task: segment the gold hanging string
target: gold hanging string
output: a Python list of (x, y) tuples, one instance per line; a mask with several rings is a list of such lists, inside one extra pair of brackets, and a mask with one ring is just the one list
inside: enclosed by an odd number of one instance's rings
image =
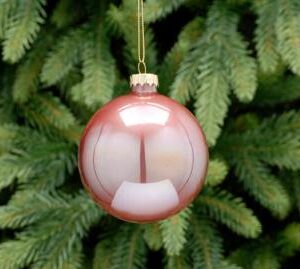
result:
[(143, 0), (138, 0), (138, 60), (139, 58), (138, 67), (138, 72), (141, 73), (142, 73), (141, 69), (143, 69), (143, 73), (147, 73), (147, 70), (145, 60), (145, 40), (144, 13)]

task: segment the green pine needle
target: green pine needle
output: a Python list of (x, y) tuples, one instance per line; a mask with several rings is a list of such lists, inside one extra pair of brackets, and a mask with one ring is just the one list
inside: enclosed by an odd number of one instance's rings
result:
[(192, 94), (194, 95), (196, 90), (195, 86), (197, 81), (198, 69), (200, 64), (201, 58), (200, 56), (206, 48), (206, 44), (201, 39), (195, 43), (197, 44), (193, 46), (193, 50), (184, 58), (180, 65), (178, 70), (174, 81), (171, 86), (171, 94), (170, 92), (171, 97), (175, 99), (185, 105), (190, 99)]
[(299, 11), (300, 13), (300, 5), (299, 1), (295, 0), (278, 0), (278, 12), (275, 26), (276, 28), (276, 33), (278, 41), (278, 49), (283, 59), (290, 67), (294, 73), (300, 75), (300, 30), (298, 26), (300, 22)]
[(17, 7), (13, 15), (10, 17), (6, 27), (5, 33), (5, 37), (3, 45), (3, 60), (13, 63), (17, 62), (25, 53), (26, 51), (31, 45), (35, 40), (40, 29), (41, 24), (43, 24), (45, 20), (46, 14), (44, 7), (46, 0), (29, 0), (25, 1), (18, 1)]
[(277, 12), (273, 12), (277, 10), (277, 2), (269, 0), (264, 0), (262, 1), (255, 1), (255, 10), (258, 16), (257, 21), (257, 27), (255, 31), (255, 37), (257, 54), (259, 65), (262, 71), (266, 73), (271, 73), (275, 71), (277, 66), (279, 62), (279, 56), (278, 51), (276, 47), (277, 43), (275, 27), (274, 23), (277, 17)]
[(41, 81), (47, 85), (54, 85), (64, 77), (75, 65), (75, 64), (79, 62), (85, 39), (85, 35), (84, 27), (80, 27), (78, 28), (69, 30), (61, 39), (60, 37), (52, 50), (47, 57), (42, 69), (41, 77)]
[(96, 245), (93, 261), (93, 269), (110, 269), (112, 266), (113, 261), (112, 259), (113, 253), (110, 248), (111, 244), (111, 240), (107, 239), (108, 240), (102, 240)]
[[(183, 75), (179, 75), (173, 85), (172, 84), (181, 63), (186, 55), (202, 33), (204, 25), (203, 18), (197, 17), (185, 26), (180, 33), (178, 37), (178, 40), (173, 47), (168, 53), (165, 57), (159, 69), (160, 92), (167, 93), (169, 92), (170, 84), (171, 86), (171, 91), (170, 93), (171, 97), (182, 103), (186, 103), (189, 99), (190, 95), (188, 87), (184, 87), (183, 83), (187, 82), (187, 77), (186, 79)], [(180, 70), (179, 74), (182, 72)]]
[(228, 171), (228, 167), (227, 164), (223, 161), (216, 159), (211, 159), (209, 162), (207, 175), (206, 178), (206, 184), (209, 186), (214, 186), (218, 185), (223, 182), (223, 181), (227, 175)]
[(189, 222), (189, 218), (191, 214), (191, 212), (190, 208), (188, 208), (176, 215), (168, 219), (161, 222), (160, 223), (160, 227), (162, 235), (164, 246), (169, 256), (179, 255), (184, 246), (186, 242), (186, 232), (188, 228)]
[(290, 257), (294, 255), (298, 252), (300, 251), (300, 223), (290, 223), (279, 235), (277, 241), (277, 246), (279, 251), (282, 256), (286, 257)]
[(182, 4), (186, 2), (186, 0), (159, 0), (161, 1), (155, 0), (148, 0), (145, 4), (145, 20), (148, 22), (153, 22), (163, 18), (173, 11), (179, 8)]
[(21, 228), (34, 223), (50, 215), (55, 215), (59, 210), (61, 211), (68, 207), (70, 201), (66, 200), (64, 196), (60, 195), (51, 195), (46, 192), (38, 192), (35, 190), (26, 190), (22, 191), (18, 191), (11, 199), (8, 204), (8, 205), (0, 207), (0, 228)]
[(270, 210), (273, 215), (281, 218), (285, 218), (289, 212), (291, 208), (291, 201), (286, 190), (284, 188), (278, 179), (270, 173), (269, 169), (261, 163), (250, 158), (245, 156), (246, 157), (241, 158), (237, 164), (236, 172), (240, 180), (243, 184), (245, 189), (259, 202), (265, 207)]
[(0, 4), (0, 38), (2, 39), (5, 35), (5, 33), (10, 16), (15, 12), (16, 12), (16, 9), (18, 2), (17, 0), (11, 0), (9, 1), (1, 1)]
[(167, 256), (167, 260), (166, 264), (164, 268), (167, 269), (190, 269), (192, 268), (186, 260), (185, 256), (181, 255), (182, 256)]
[(55, 8), (51, 17), (51, 21), (59, 28), (63, 28), (68, 26), (72, 24), (78, 20), (82, 15), (84, 7), (83, 6), (79, 0), (75, 2), (71, 0), (60, 0), (57, 4)]
[(213, 224), (205, 219), (198, 220), (200, 219), (193, 217), (191, 224), (192, 224), (191, 229), (191, 238), (190, 251), (192, 251), (193, 269), (215, 269), (221, 263), (223, 254), (222, 245), (222, 241), (217, 232)]
[(291, 102), (295, 101), (300, 99), (300, 78), (296, 76), (290, 76), (286, 78), (282, 78), (279, 80), (277, 80), (272, 83), (261, 84), (258, 90), (254, 100), (255, 105), (262, 107), (267, 105), (269, 106), (273, 106), (284, 103)]
[(253, 238), (257, 237), (261, 231), (261, 225), (258, 219), (254, 215), (252, 211), (245, 205), (241, 198), (235, 197), (230, 193), (223, 190), (218, 190), (210, 189), (206, 188), (206, 191), (201, 194), (198, 199), (199, 205), (199, 209), (207, 214), (211, 217), (224, 224), (237, 233), (246, 237)]
[(106, 103), (112, 98), (113, 89), (115, 81), (115, 68), (114, 61), (110, 53), (108, 39), (105, 37), (106, 33), (102, 23), (104, 22), (98, 22), (86, 35), (85, 39), (86, 39), (83, 51), (83, 81), (76, 85), (72, 89), (72, 96), (75, 101), (81, 103), (94, 110)]
[(123, 225), (120, 230), (116, 235), (114, 239), (114, 245), (112, 250), (113, 252), (112, 261), (112, 265), (109, 269), (140, 269), (145, 268), (146, 256), (145, 258), (146, 250), (146, 246), (142, 236), (142, 229), (133, 225)]
[(273, 251), (272, 251), (271, 247), (265, 247), (262, 249), (258, 249), (252, 264), (252, 269), (260, 268), (261, 269), (271, 269), (269, 268), (275, 269), (279, 269), (281, 266), (278, 260), (278, 258), (275, 252)]
[(32, 96), (30, 104), (25, 104), (22, 108), (26, 117), (30, 123), (35, 124), (43, 128), (51, 127), (55, 127), (59, 129), (66, 129), (76, 125), (76, 119), (67, 106), (62, 103), (60, 99), (49, 94), (38, 95)]
[(190, 92), (196, 98), (195, 107), (195, 113), (202, 126), (209, 145), (213, 146), (221, 132), (221, 128), (227, 113), (230, 102), (229, 98), (229, 94), (231, 87), (241, 102), (247, 102), (253, 99), (256, 89), (256, 65), (254, 59), (248, 55), (247, 46), (243, 39), (237, 31), (238, 17), (228, 7), (220, 2), (216, 1), (209, 10), (206, 25), (206, 31), (196, 44), (191, 52), (182, 63), (174, 83), (172, 86), (173, 96), (178, 98), (182, 102), (188, 101)]
[(155, 223), (151, 224), (148, 224), (144, 225), (144, 238), (148, 246), (151, 250), (157, 251), (161, 248), (163, 244), (163, 240), (162, 237), (159, 223)]
[[(39, 252), (38, 246), (35, 238), (26, 238), (26, 239), (15, 241), (8, 241), (0, 244), (0, 252), (1, 266), (6, 269), (20, 269), (25, 267), (33, 262), (37, 259)], [(14, 255), (10, 254), (14, 253)]]
[(21, 103), (25, 103), (30, 98), (33, 93), (37, 92), (38, 88), (39, 76), (44, 62), (40, 60), (46, 57), (45, 56), (48, 51), (49, 47), (53, 40), (53, 36), (49, 34), (45, 34), (35, 43), (37, 43), (31, 51), (27, 55), (24, 62), (20, 65), (18, 69), (16, 74), (16, 78), (13, 87), (13, 98), (16, 102)]

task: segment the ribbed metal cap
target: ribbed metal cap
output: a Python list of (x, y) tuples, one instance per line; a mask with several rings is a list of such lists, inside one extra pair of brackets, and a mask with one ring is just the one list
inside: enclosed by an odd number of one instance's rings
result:
[(138, 85), (138, 84), (142, 86), (146, 84), (149, 84), (150, 86), (154, 85), (157, 87), (159, 84), (158, 80), (158, 76), (155, 74), (146, 73), (142, 74), (142, 73), (140, 74), (134, 74), (130, 76), (130, 86), (134, 86)]

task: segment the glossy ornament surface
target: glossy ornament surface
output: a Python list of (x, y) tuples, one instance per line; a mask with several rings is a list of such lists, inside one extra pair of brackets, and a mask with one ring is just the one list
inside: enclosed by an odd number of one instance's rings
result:
[(156, 92), (156, 86), (142, 83), (133, 86), (131, 93), (115, 99), (96, 112), (88, 124), (82, 137), (79, 149), (79, 165), (82, 181), (86, 188), (98, 204), (112, 215), (123, 220), (134, 222), (150, 222), (164, 219), (176, 213), (188, 205), (197, 195), (203, 186), (207, 168), (208, 158), (208, 149), (200, 126), (194, 116), (185, 107), (173, 100)]

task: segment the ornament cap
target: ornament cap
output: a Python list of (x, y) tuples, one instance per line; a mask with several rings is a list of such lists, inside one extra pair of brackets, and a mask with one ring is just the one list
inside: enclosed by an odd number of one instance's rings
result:
[(148, 86), (153, 86), (153, 84), (156, 88), (159, 84), (158, 80), (158, 76), (156, 74), (146, 73), (142, 73), (138, 74), (134, 74), (130, 76), (130, 86), (133, 87), (138, 85), (142, 86), (146, 84), (150, 85)]

